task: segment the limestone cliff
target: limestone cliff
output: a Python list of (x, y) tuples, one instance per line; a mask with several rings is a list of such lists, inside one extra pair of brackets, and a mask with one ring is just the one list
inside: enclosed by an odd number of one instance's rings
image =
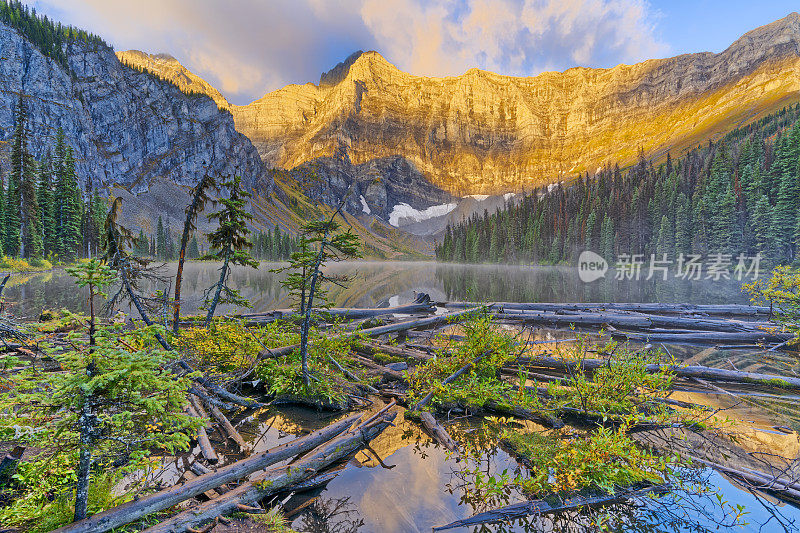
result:
[(66, 49), (68, 69), (46, 57), (31, 43), (15, 30), (0, 23), (0, 149), (11, 136), (14, 124), (13, 111), (21, 92), (27, 109), (32, 150), (37, 158), (41, 158), (60, 126), (64, 130), (68, 143), (75, 149), (78, 175), (84, 184), (99, 185), (117, 183), (142, 191), (153, 178), (166, 178), (180, 184), (192, 184), (205, 172), (228, 174), (236, 171), (251, 181), (269, 189), (271, 185), (263, 163), (249, 140), (236, 131), (231, 115), (206, 96), (185, 94), (179, 88), (148, 73), (139, 72), (120, 63), (112, 50), (106, 46), (74, 42)]
[(221, 93), (207, 82), (187, 69), (171, 55), (165, 53), (149, 54), (136, 50), (115, 53), (118, 59), (124, 64), (148, 70), (171, 82), (186, 93), (196, 93), (208, 95), (221, 109), (227, 109), (230, 105)]
[(230, 106), (238, 130), (251, 138), (267, 165), (292, 168), (312, 160), (345, 152), (354, 164), (401, 155), (434, 184), (456, 194), (492, 193), (517, 190), (586, 171), (593, 173), (600, 165), (632, 162), (641, 146), (648, 155), (662, 155), (669, 149), (676, 155), (686, 148), (800, 98), (800, 17), (797, 13), (746, 34), (721, 53), (696, 53), (605, 69), (573, 68), (562, 73), (548, 72), (532, 77), (511, 77), (473, 69), (460, 76), (443, 78), (419, 77), (399, 71), (376, 52), (355, 54), (320, 79), (320, 84), (289, 85), (245, 106)]

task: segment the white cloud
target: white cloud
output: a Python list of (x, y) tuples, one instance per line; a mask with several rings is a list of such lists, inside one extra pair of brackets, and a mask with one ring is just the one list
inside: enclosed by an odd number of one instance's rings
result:
[(656, 15), (643, 0), (470, 0), (463, 2), (448, 0), (425, 2), (418, 0), (399, 0), (389, 3), (384, 0), (365, 0), (361, 12), (364, 22), (382, 46), (381, 52), (413, 73), (431, 75), (455, 75), (475, 66), (505, 74), (530, 75), (552, 68), (562, 69), (572, 66), (611, 66), (620, 62), (636, 62), (665, 52), (668, 48), (655, 38), (654, 19)]
[(319, 75), (357, 49), (376, 49), (403, 70), (420, 75), (458, 75), (473, 66), (512, 75), (532, 75), (548, 69), (564, 69), (574, 65), (611, 66), (619, 62), (636, 62), (668, 51), (655, 37), (654, 23), (657, 15), (644, 0), (337, 0), (228, 0), (141, 0), (126, 2), (119, 0), (38, 0), (31, 2), (40, 12), (100, 34), (121, 50), (134, 48), (150, 52), (168, 52), (215, 86), (236, 103), (244, 103), (289, 83), (317, 82)]

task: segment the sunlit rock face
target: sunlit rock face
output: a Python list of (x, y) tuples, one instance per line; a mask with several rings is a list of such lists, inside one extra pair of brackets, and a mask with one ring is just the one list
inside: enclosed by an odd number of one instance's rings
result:
[(633, 162), (641, 146), (649, 156), (663, 155), (670, 149), (675, 156), (698, 142), (800, 99), (800, 16), (794, 14), (748, 33), (723, 52), (691, 54), (605, 69), (574, 68), (562, 73), (549, 72), (533, 77), (511, 77), (473, 69), (458, 77), (435, 78), (403, 73), (375, 52), (355, 54), (321, 77), (320, 84), (289, 85), (245, 106), (230, 106), (238, 130), (251, 138), (267, 165), (289, 168), (345, 150), (353, 164), (402, 155), (435, 185), (457, 195), (512, 191), (549, 182), (584, 171), (594, 173), (600, 165)]
[(173, 57), (166, 53), (154, 54), (149, 54), (136, 50), (115, 53), (118, 59), (124, 64), (149, 70), (168, 80), (187, 93), (196, 93), (208, 95), (221, 109), (227, 109), (230, 105), (221, 93), (207, 82), (187, 69)]
[(64, 130), (67, 141), (74, 149), (78, 175), (84, 184), (99, 185), (119, 183), (137, 190), (146, 189), (152, 178), (162, 177), (181, 184), (193, 184), (206, 172), (221, 174), (237, 172), (251, 180), (264, 177), (266, 170), (251, 142), (237, 131), (230, 113), (220, 111), (214, 101), (204, 96), (188, 96), (172, 85), (147, 74), (138, 72), (120, 63), (110, 48), (75, 42), (67, 48), (68, 69), (42, 55), (38, 49), (16, 31), (0, 23), (0, 141), (9, 141), (14, 127), (14, 110), (21, 92), (29, 119), (30, 145), (35, 157), (41, 159), (53, 141), (59, 127)]

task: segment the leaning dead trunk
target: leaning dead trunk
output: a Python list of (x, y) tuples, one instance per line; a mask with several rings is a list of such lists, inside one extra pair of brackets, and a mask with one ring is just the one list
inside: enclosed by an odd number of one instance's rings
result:
[(181, 485), (177, 485), (165, 490), (135, 500), (94, 515), (87, 519), (57, 529), (54, 533), (101, 533), (124, 525), (152, 513), (166, 509), (206, 491), (245, 477), (266, 467), (309, 451), (347, 430), (361, 415), (356, 414), (332, 425), (300, 438), (272, 449), (202, 475)]
[(224, 263), (220, 270), (220, 277), (215, 292), (214, 296), (208, 310), (207, 315), (204, 321), (204, 327), (208, 328), (214, 315), (217, 306), (220, 299), (222, 289), (223, 289), (229, 266), (230, 250), (226, 254)]
[(395, 419), (396, 413), (380, 415), (376, 420), (370, 420), (319, 448), (315, 453), (289, 466), (271, 469), (214, 500), (194, 505), (175, 516), (153, 527), (147, 529), (142, 533), (157, 533), (182, 532), (201, 523), (238, 510), (241, 505), (249, 505), (262, 499), (310, 478), (329, 465), (354, 453), (381, 433)]

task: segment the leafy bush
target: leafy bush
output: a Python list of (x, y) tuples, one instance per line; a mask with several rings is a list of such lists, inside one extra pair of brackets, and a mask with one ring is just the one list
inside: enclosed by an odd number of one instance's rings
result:
[[(414, 404), (433, 388), (435, 393), (432, 403), (434, 405), (454, 402), (464, 404), (476, 404), (481, 405), (490, 399), (496, 399), (510, 393), (512, 386), (508, 383), (497, 379), (497, 371), (513, 357), (514, 338), (512, 334), (495, 326), (492, 316), (486, 313), (477, 313), (460, 324), (467, 339), (463, 342), (458, 344), (452, 353), (448, 353), (443, 350), (436, 356), (417, 368), (415, 372), (408, 374), (409, 384), (410, 404)], [(484, 357), (466, 373), (448, 385), (442, 387), (441, 382), (466, 364), (471, 362), (480, 355)]]
[(743, 290), (748, 292), (753, 303), (771, 306), (774, 313), (774, 318), (780, 322), (789, 331), (795, 335), (794, 344), (800, 343), (800, 270), (785, 266), (781, 266), (774, 269), (769, 279), (759, 279), (750, 284), (745, 284)]
[(528, 475), (520, 475), (513, 482), (527, 494), (536, 495), (555, 493), (573, 492), (589, 487), (613, 494), (618, 487), (627, 487), (643, 482), (658, 484), (667, 481), (678, 458), (671, 456), (658, 456), (644, 450), (621, 429), (614, 430), (602, 427), (578, 439), (565, 439), (558, 436), (505, 430), (501, 437), (521, 457), (529, 470)]

